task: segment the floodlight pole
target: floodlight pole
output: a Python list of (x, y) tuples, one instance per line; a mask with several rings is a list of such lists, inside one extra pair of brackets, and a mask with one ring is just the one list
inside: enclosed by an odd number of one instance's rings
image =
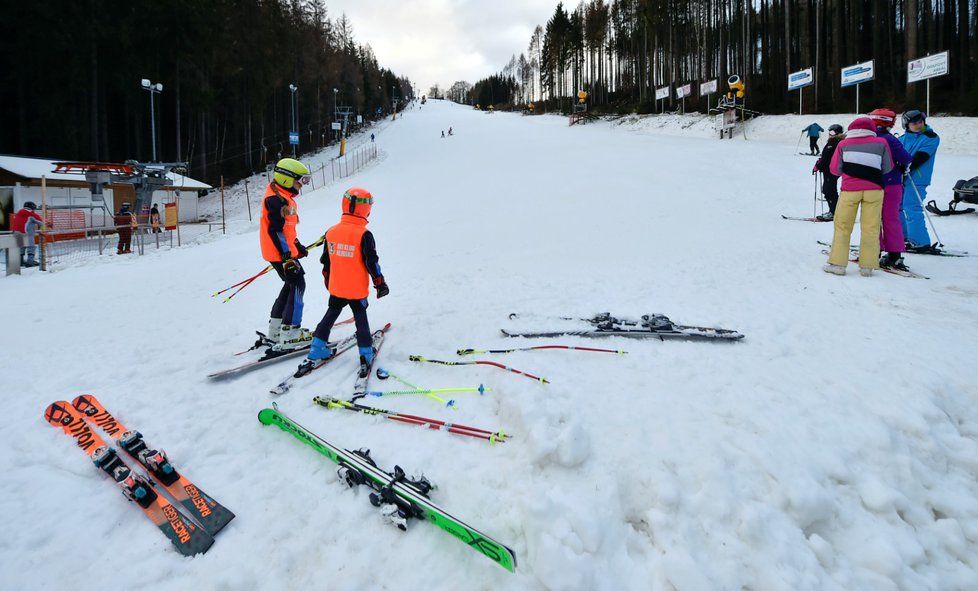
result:
[[(296, 117), (295, 113), (296, 107), (295, 103), (297, 99), (295, 95), (298, 88), (296, 85), (290, 83), (289, 88), (291, 92), (291, 100), (290, 102), (292, 115), (291, 122), (291, 132), (293, 133), (298, 134)], [(292, 143), (293, 158), (296, 158), (296, 151), (297, 147), (295, 143)]]
[(155, 129), (155, 110), (154, 95), (158, 93), (162, 92), (163, 86), (161, 83), (153, 83), (148, 79), (141, 79), (141, 87), (150, 93), (151, 113), (151, 129), (152, 151), (152, 158), (155, 163), (157, 160), (157, 147)]

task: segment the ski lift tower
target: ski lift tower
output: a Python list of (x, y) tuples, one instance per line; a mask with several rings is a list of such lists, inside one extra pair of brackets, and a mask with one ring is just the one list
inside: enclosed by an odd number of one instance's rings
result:
[(189, 165), (184, 162), (144, 164), (134, 160), (129, 160), (122, 163), (76, 162), (55, 162), (55, 173), (83, 174), (90, 187), (93, 201), (104, 201), (103, 191), (109, 184), (116, 183), (132, 184), (135, 190), (136, 200), (134, 211), (139, 213), (150, 208), (154, 191), (174, 182), (167, 176), (171, 173), (186, 174)]

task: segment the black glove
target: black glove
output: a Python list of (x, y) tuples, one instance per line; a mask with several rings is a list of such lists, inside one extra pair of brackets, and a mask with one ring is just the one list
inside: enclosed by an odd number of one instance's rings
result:
[(389, 294), (390, 290), (389, 291), (389, 287), (386, 282), (382, 282), (376, 286), (376, 293), (378, 299), (383, 297)]
[(294, 258), (286, 258), (283, 262), (283, 271), (287, 277), (300, 277), (304, 272), (298, 260)]
[(298, 256), (295, 258), (305, 258), (308, 254), (308, 249), (304, 246), (297, 240), (294, 242), (298, 252)]

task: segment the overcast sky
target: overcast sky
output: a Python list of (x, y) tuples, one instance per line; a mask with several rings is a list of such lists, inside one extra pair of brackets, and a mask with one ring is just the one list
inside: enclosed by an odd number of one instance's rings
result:
[(345, 12), (352, 23), (357, 42), (370, 44), (381, 66), (391, 68), (397, 75), (406, 75), (416, 84), (418, 92), (424, 94), (435, 82), (445, 89), (457, 80), (475, 81), (499, 71), (513, 55), (525, 51), (535, 26), (544, 25), (556, 7), (558, 0), (504, 0), (500, 2), (467, 0), (325, 0), (330, 18), (335, 19)]

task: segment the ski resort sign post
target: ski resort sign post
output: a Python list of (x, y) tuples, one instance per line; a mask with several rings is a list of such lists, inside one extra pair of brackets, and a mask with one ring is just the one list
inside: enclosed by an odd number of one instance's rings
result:
[(684, 84), (686, 85), (676, 87), (676, 97), (682, 100), (682, 113), (685, 114), (685, 97), (690, 96), (691, 92), (691, 84)]
[(788, 91), (799, 90), (799, 115), (802, 115), (803, 103), (803, 88), (814, 83), (813, 68), (808, 68), (790, 74), (788, 80)]
[(718, 83), (717, 79), (713, 79), (713, 80), (701, 83), (699, 88), (699, 92), (700, 96), (707, 96), (707, 112), (709, 112), (711, 105), (711, 100), (710, 98), (711, 94), (716, 92)]
[(948, 74), (949, 70), (949, 60), (948, 51), (909, 61), (908, 64), (908, 84), (926, 80), (926, 113), (930, 114), (930, 79)]
[[(666, 87), (657, 88), (655, 91), (655, 98), (656, 102), (669, 98), (670, 86), (664, 86)], [(664, 114), (664, 104), (663, 102), (662, 111)]]
[(863, 82), (874, 80), (874, 60), (861, 63), (846, 67), (841, 70), (841, 84), (842, 88), (853, 85), (856, 85), (856, 113), (860, 113), (859, 104), (859, 85)]

